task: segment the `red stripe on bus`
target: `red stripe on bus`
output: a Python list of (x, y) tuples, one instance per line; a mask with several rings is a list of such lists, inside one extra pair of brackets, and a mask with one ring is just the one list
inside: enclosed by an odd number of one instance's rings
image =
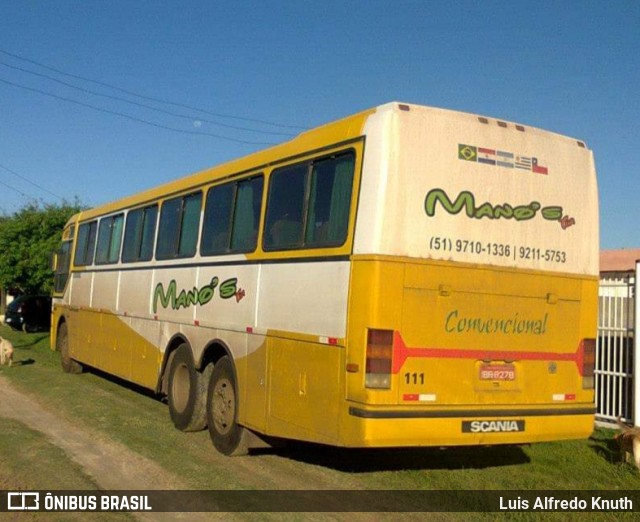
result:
[(408, 358), (429, 358), (495, 360), (526, 360), (549, 361), (575, 361), (581, 376), (584, 356), (581, 342), (575, 353), (546, 352), (501, 350), (462, 349), (407, 347), (400, 333), (396, 331), (394, 337), (392, 373), (397, 374)]

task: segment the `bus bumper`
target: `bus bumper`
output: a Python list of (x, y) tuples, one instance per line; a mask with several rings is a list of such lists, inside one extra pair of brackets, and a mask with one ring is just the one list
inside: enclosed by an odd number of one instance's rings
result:
[(349, 406), (342, 439), (347, 447), (408, 447), (510, 444), (523, 444), (546, 441), (588, 438), (593, 431), (595, 410), (592, 404), (563, 409), (489, 410), (463, 411), (452, 411), (373, 409), (357, 406)]

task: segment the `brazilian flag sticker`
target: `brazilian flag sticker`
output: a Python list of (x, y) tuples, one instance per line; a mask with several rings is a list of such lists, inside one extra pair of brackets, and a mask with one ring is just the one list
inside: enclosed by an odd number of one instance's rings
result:
[(477, 162), (477, 149), (476, 147), (464, 144), (459, 144), (458, 149), (458, 158), (462, 160)]

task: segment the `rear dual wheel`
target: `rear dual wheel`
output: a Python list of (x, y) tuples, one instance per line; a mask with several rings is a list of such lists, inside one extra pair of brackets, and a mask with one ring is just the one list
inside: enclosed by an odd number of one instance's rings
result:
[(219, 452), (229, 456), (245, 455), (248, 451), (248, 433), (243, 427), (237, 424), (238, 406), (238, 396), (234, 369), (229, 357), (224, 356), (214, 365), (208, 365), (202, 373), (197, 371), (190, 348), (185, 343), (177, 348), (170, 361), (168, 387), (168, 401), (170, 416), (175, 426), (182, 431), (197, 431), (208, 427), (210, 436), (214, 446)]
[(209, 433), (214, 446), (218, 451), (228, 456), (236, 456), (248, 454), (248, 439), (249, 435), (246, 429), (237, 423), (238, 413), (238, 395), (234, 369), (229, 356), (224, 356), (214, 365), (208, 387), (206, 410)]
[(173, 355), (170, 362), (168, 385), (168, 403), (170, 416), (176, 428), (182, 431), (199, 431), (205, 428), (207, 424), (206, 413), (206, 391), (212, 367), (208, 365), (202, 373), (196, 370), (191, 350), (187, 344), (181, 344)]

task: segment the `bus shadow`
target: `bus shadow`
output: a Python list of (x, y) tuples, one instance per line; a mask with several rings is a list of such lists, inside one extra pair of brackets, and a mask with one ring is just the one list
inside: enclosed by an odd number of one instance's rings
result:
[(114, 375), (105, 372), (97, 368), (84, 364), (83, 365), (83, 373), (93, 375), (120, 387), (160, 402), (166, 402), (166, 398), (149, 389)]
[(257, 453), (269, 453), (293, 460), (349, 473), (364, 473), (381, 471), (481, 469), (529, 463), (530, 459), (521, 447), (512, 445), (492, 446), (476, 446), (433, 448), (412, 448), (370, 449), (336, 448), (307, 443), (289, 442), (285, 447), (266, 450), (253, 450)]
[[(269, 447), (249, 450), (251, 455), (272, 455), (299, 462), (323, 467), (346, 473), (364, 473), (380, 471), (421, 470), (454, 470), (491, 468), (530, 463), (530, 459), (521, 446), (511, 445), (409, 448), (341, 448), (305, 442), (268, 438)], [(114, 384), (157, 401), (166, 403), (166, 398), (150, 390), (85, 364), (84, 371)]]

